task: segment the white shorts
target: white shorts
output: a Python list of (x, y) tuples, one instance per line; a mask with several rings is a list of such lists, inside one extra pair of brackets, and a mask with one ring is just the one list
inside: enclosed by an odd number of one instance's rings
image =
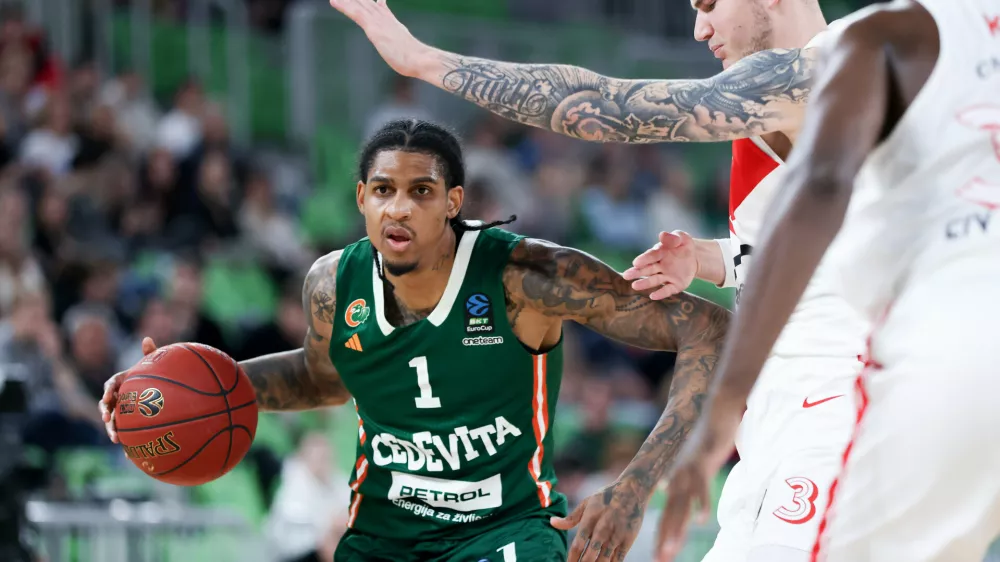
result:
[[(827, 562), (981, 562), (991, 541), (1000, 533), (1000, 334), (996, 322), (1000, 307), (995, 295), (995, 276), (965, 276), (961, 291), (953, 284), (907, 290), (897, 301), (871, 339), (874, 366), (859, 380), (868, 400), (832, 504), (817, 559)], [(979, 289), (968, 286), (970, 278), (984, 281)]]
[(843, 451), (850, 437), (856, 417), (853, 386), (862, 365), (857, 359), (816, 359), (771, 357), (750, 399), (740, 427), (737, 443), (740, 459), (727, 479), (719, 503), (718, 518), (721, 529), (712, 550), (704, 557), (703, 562), (807, 562), (829, 495), (830, 486), (842, 466)]

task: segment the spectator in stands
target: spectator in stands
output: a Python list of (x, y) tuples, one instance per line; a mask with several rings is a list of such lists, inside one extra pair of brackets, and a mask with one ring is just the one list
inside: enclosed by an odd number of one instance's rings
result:
[(279, 282), (284, 280), (288, 275), (300, 272), (308, 269), (317, 256), (315, 252), (307, 248), (294, 217), (278, 209), (274, 197), (273, 186), (268, 176), (262, 171), (258, 170), (250, 175), (246, 185), (244, 198), (239, 214), (239, 226), (245, 237), (263, 259), (262, 261), (270, 268)]
[(274, 319), (250, 331), (244, 339), (240, 351), (234, 356), (239, 360), (245, 360), (265, 354), (277, 353), (294, 350), (302, 346), (306, 333), (307, 320), (302, 305), (302, 277), (294, 277), (285, 282)]
[(394, 74), (392, 78), (390, 98), (376, 109), (369, 117), (364, 128), (364, 133), (366, 137), (370, 136), (386, 123), (399, 119), (413, 118), (432, 121), (433, 119), (428, 110), (418, 103), (416, 97), (416, 81)]
[(158, 146), (165, 148), (170, 151), (175, 158), (182, 159), (189, 156), (202, 139), (202, 126), (201, 121), (205, 108), (205, 97), (200, 83), (192, 78), (179, 87), (175, 96), (174, 105), (159, 123), (156, 136)]
[(709, 236), (695, 211), (691, 206), (691, 196), (692, 188), (690, 172), (681, 161), (674, 159), (665, 159), (658, 178), (659, 189), (651, 193), (646, 203), (646, 239), (656, 240), (660, 232), (665, 229), (669, 231), (682, 230), (695, 237)]
[(124, 72), (104, 86), (99, 96), (100, 102), (113, 108), (123, 133), (128, 139), (127, 145), (136, 153), (144, 153), (153, 147), (156, 137), (157, 126), (161, 117), (160, 112), (155, 103), (145, 92), (142, 78), (140, 74), (133, 70)]
[(590, 185), (585, 189), (581, 201), (581, 210), (588, 231), (599, 243), (611, 249), (625, 251), (631, 251), (641, 248), (646, 244), (645, 211), (643, 204), (631, 195), (632, 170), (627, 161), (616, 159), (609, 153), (595, 159), (590, 170), (591, 177)]
[[(76, 110), (78, 119), (83, 119), (88, 115), (98, 102), (98, 97), (102, 78), (96, 63), (92, 60), (84, 60), (75, 66), (70, 73), (66, 88), (66, 92), (72, 106)], [(83, 123), (75, 123), (79, 125)]]
[(269, 542), (282, 562), (318, 562), (332, 560), (337, 542), (346, 528), (350, 490), (345, 484), (347, 476), (334, 469), (333, 453), (325, 436), (321, 434), (308, 434), (303, 439), (295, 455), (285, 460), (281, 477), (281, 483), (275, 496), (266, 525)]
[(216, 243), (234, 238), (239, 234), (236, 212), (239, 199), (231, 162), (224, 152), (214, 151), (205, 155), (199, 170), (196, 191), (196, 201), (190, 217), (195, 221), (194, 239), (202, 244), (203, 249), (212, 249)]
[(177, 260), (174, 266), (167, 300), (169, 309), (173, 317), (176, 341), (193, 341), (202, 343), (230, 353), (233, 351), (225, 340), (219, 325), (202, 312), (203, 290), (202, 266), (199, 260), (191, 255)]
[(583, 174), (579, 165), (570, 160), (544, 160), (537, 168), (534, 182), (539, 187), (532, 201), (538, 208), (545, 210), (535, 225), (528, 224), (521, 231), (530, 235), (564, 244), (569, 242), (575, 216), (576, 206), (583, 181)]
[(51, 320), (48, 298), (44, 291), (25, 291), (19, 293), (12, 312), (5, 321), (0, 321), (0, 364), (5, 369), (22, 369), (26, 375), (30, 418), (25, 431), (26, 441), (50, 452), (61, 446), (95, 445), (103, 441), (102, 421), (94, 410), (92, 397), (88, 395), (72, 366), (71, 360), (65, 356), (62, 337), (57, 327)]
[[(531, 179), (519, 166), (510, 150), (503, 146), (501, 136), (507, 127), (505, 120), (491, 115), (476, 123), (465, 151), (467, 177), (472, 179), (484, 178), (483, 187), (488, 187), (490, 191), (486, 195), (500, 207), (502, 213), (518, 215), (519, 221), (519, 228), (523, 229), (525, 224), (534, 224), (541, 210), (534, 202), (533, 192), (535, 188)], [(469, 190), (467, 196), (478, 192), (475, 190)], [(468, 216), (481, 216), (473, 213), (467, 213)]]
[(224, 154), (230, 163), (233, 178), (240, 184), (246, 182), (247, 170), (246, 159), (231, 138), (229, 125), (226, 119), (224, 109), (218, 103), (206, 103), (201, 120), (202, 135), (199, 141), (189, 154), (181, 163), (181, 181), (187, 183), (194, 183), (204, 160), (210, 153)]
[(113, 334), (113, 327), (116, 322), (113, 311), (98, 304), (79, 304), (68, 311), (63, 321), (64, 330), (70, 340), (70, 360), (84, 387), (93, 400), (99, 400), (103, 393), (103, 386), (109, 372), (114, 372), (117, 364), (117, 352)]
[(27, 237), (28, 225), (26, 221), (28, 206), (27, 198), (17, 186), (0, 186), (0, 318), (11, 311), (16, 295), (22, 291), (37, 291), (42, 289), (44, 285), (43, 271), (33, 256), (29, 245), (30, 241)]
[(135, 330), (127, 339), (122, 351), (117, 358), (117, 371), (126, 370), (139, 362), (143, 356), (141, 342), (144, 337), (150, 337), (160, 346), (168, 345), (177, 341), (174, 320), (164, 301), (156, 296), (146, 301), (140, 318)]
[(30, 167), (36, 167), (54, 175), (59, 175), (69, 172), (79, 149), (79, 140), (72, 130), (72, 110), (68, 99), (65, 95), (55, 94), (50, 96), (40, 116), (41, 126), (28, 133), (20, 148), (20, 161)]
[(127, 148), (127, 137), (119, 130), (113, 110), (110, 106), (99, 104), (90, 107), (87, 111), (87, 119), (81, 123), (77, 130), (77, 137), (79, 141), (79, 147), (71, 165), (75, 169), (85, 169), (100, 163), (104, 157), (115, 151), (125, 152)]

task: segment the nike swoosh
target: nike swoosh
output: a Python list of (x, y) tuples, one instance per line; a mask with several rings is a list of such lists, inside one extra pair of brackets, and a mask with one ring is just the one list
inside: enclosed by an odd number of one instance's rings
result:
[(837, 398), (843, 397), (845, 395), (838, 395), (830, 397), (810, 403), (808, 399), (809, 398), (805, 398), (802, 405), (803, 408), (810, 408), (824, 403)]

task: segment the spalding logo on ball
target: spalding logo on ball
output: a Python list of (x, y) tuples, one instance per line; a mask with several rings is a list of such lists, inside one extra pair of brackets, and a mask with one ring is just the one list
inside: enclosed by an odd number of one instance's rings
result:
[(161, 391), (155, 388), (148, 388), (139, 395), (138, 406), (139, 412), (146, 417), (155, 417), (163, 409), (164, 403), (164, 399)]

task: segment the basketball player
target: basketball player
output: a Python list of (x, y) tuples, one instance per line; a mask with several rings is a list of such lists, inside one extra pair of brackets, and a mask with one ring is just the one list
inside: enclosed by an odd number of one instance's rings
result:
[[(656, 303), (630, 287), (620, 274), (584, 252), (513, 234), (501, 229), (462, 221), (464, 165), (458, 139), (437, 125), (411, 120), (391, 122), (377, 132), (362, 152), (357, 197), (369, 237), (316, 261), (304, 285), (304, 304), (310, 313), (305, 349), (242, 362), (264, 409), (287, 410), (342, 404), (353, 397), (358, 414), (359, 443), (348, 529), (336, 552), (335, 560), (566, 561), (566, 530), (581, 521), (591, 540), (575, 543), (572, 560), (622, 560), (640, 528), (646, 502), (697, 415), (730, 315), (722, 308), (686, 293)], [(656, 428), (619, 480), (588, 499), (566, 519), (566, 499), (556, 491), (552, 462), (552, 430), (562, 371), (562, 322), (570, 319), (626, 344), (657, 350), (677, 350), (678, 356), (668, 406)], [(117, 376), (109, 384), (101, 411), (112, 411)], [(114, 421), (105, 415), (112, 438)]]
[(723, 461), (746, 396), (770, 350), (821, 259), (841, 280), (850, 303), (873, 321), (866, 371), (857, 378), (859, 405), (855, 435), (844, 454), (845, 465), (815, 546), (813, 560), (863, 562), (878, 561), (939, 562), (980, 561), (1000, 529), (1000, 449), (997, 444), (1000, 410), (995, 406), (1000, 349), (994, 324), (1000, 310), (995, 294), (1000, 256), (1000, 49), (1000, 2), (989, 0), (900, 0), (860, 12), (836, 42), (817, 88), (800, 140), (789, 164), (789, 184), (781, 196), (762, 242), (706, 413), (685, 449), (670, 487), (667, 534), (677, 538), (693, 496), (705, 497), (706, 480)]
[[(429, 82), (510, 119), (586, 140), (640, 143), (667, 141), (733, 141), (730, 199), (730, 240), (693, 240), (685, 233), (661, 233), (659, 245), (642, 255), (624, 275), (637, 290), (655, 289), (650, 298), (664, 298), (687, 288), (695, 276), (725, 287), (737, 287), (737, 300), (765, 212), (786, 176), (783, 161), (797, 138), (820, 45), (833, 36), (816, 0), (696, 0), (691, 4), (698, 11), (694, 37), (706, 42), (725, 69), (712, 78), (692, 80), (620, 80), (567, 65), (506, 63), (446, 53), (417, 41), (387, 8), (384, 1), (332, 0), (331, 4), (357, 22), (388, 63), (400, 73)], [(863, 351), (867, 323), (837, 295), (830, 280), (820, 274), (805, 296), (777, 346), (748, 405), (736, 446), (741, 460), (730, 473), (720, 499), (718, 519), (722, 529), (705, 562), (804, 562), (808, 557), (823, 508), (853, 424), (852, 384), (862, 365), (858, 358)]]

